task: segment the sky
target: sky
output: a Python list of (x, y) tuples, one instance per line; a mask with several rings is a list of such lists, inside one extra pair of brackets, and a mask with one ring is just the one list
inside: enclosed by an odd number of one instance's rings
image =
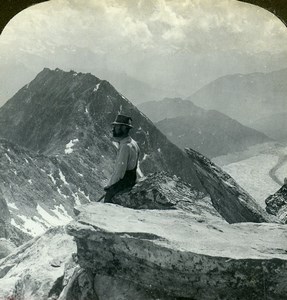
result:
[[(0, 37), (0, 67), (6, 72), (0, 70), (0, 81), (7, 88), (0, 90), (0, 104), (25, 80), (31, 80), (44, 67), (90, 72), (102, 79), (114, 80), (115, 85), (120, 84), (119, 74), (125, 74), (127, 83), (126, 90), (133, 84), (130, 78), (144, 83), (155, 90), (155, 97), (161, 95), (186, 97), (214, 79), (227, 74), (259, 72), (268, 72), (287, 67), (287, 29), (277, 17), (262, 8), (233, 0), (88, 0), (51, 0), (23, 10), (8, 23)], [(6, 77), (13, 77), (13, 81), (5, 84)]]

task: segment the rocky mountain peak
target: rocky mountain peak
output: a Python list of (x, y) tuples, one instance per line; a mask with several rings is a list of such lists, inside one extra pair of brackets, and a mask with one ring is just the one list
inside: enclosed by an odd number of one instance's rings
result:
[[(115, 157), (115, 148), (111, 142), (111, 124), (119, 112), (132, 116), (134, 128), (131, 133), (132, 137), (138, 142), (141, 149), (141, 168), (144, 173), (162, 170), (169, 171), (189, 181), (193, 181), (195, 185), (200, 185), (194, 174), (191, 162), (184, 153), (168, 141), (166, 137), (159, 131), (147, 117), (143, 114), (127, 99), (122, 95), (107, 81), (101, 80), (90, 74), (77, 73), (73, 71), (65, 72), (58, 69), (54, 70), (44, 69), (32, 82), (24, 87), (0, 109), (0, 135), (31, 150), (51, 156), (66, 156), (72, 153), (98, 153), (103, 161), (107, 159), (105, 165), (112, 164), (111, 158)], [(184, 169), (185, 164), (190, 167)]]

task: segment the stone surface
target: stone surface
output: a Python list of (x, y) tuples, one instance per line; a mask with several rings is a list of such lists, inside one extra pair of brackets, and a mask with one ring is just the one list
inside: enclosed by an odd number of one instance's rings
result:
[(80, 213), (76, 220), (67, 226), (68, 233), (74, 236), (77, 243), (79, 263), (84, 269), (103, 275), (124, 279), (151, 291), (157, 292), (162, 297), (185, 297), (191, 299), (265, 299), (283, 299), (287, 291), (286, 279), (287, 273), (287, 229), (285, 225), (263, 223), (259, 224), (251, 223), (228, 224), (219, 216), (212, 214), (207, 214), (203, 220), (194, 212), (180, 209), (162, 210), (136, 210), (113, 204), (92, 203), (79, 208)]
[(284, 184), (275, 194), (270, 196), (265, 200), (266, 206), (266, 211), (272, 215), (276, 215), (281, 221), (283, 223), (287, 224), (287, 181), (285, 177)]
[(239, 186), (233, 178), (212, 162), (207, 158), (196, 151), (191, 149), (186, 149), (187, 153), (192, 160), (196, 169), (196, 172), (201, 183), (211, 198), (214, 206), (218, 211), (229, 223), (244, 222), (279, 222), (278, 218), (274, 218), (265, 211), (246, 191)]

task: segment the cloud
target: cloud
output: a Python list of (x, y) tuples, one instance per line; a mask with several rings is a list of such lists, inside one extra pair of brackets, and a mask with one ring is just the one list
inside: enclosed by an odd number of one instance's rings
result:
[(246, 73), (256, 71), (266, 71), (285, 67), (287, 48), (287, 29), (280, 20), (270, 13), (258, 7), (234, 0), (52, 0), (32, 7), (20, 13), (11, 20), (0, 36), (0, 67), (5, 58), (13, 60), (18, 56), (20, 63), (27, 62), (26, 67), (31, 68), (37, 65), (37, 71), (42, 67), (58, 67), (93, 72), (96, 76), (98, 71), (105, 68), (125, 73), (137, 79), (147, 81), (150, 85), (161, 86), (164, 90), (172, 85), (176, 90), (181, 83), (188, 92), (191, 86), (195, 89), (220, 76), (232, 73)]
[(41, 52), (49, 45), (65, 45), (78, 44), (95, 50), (108, 52), (112, 49), (125, 52), (129, 52), (129, 47), (137, 51), (150, 49), (161, 52), (168, 52), (172, 49), (185, 48), (191, 51), (214, 51), (236, 49), (255, 53), (262, 51), (276, 52), (287, 49), (287, 45), (282, 38), (287, 39), (287, 31), (283, 24), (276, 17), (260, 8), (230, 0), (184, 0), (180, 1), (162, 0), (131, 1), (127, 0), (108, 0), (104, 1), (94, 0), (50, 0), (49, 2), (34, 6), (18, 14), (5, 29), (0, 39), (0, 43), (14, 43), (31, 50), (31, 44), (37, 53)]

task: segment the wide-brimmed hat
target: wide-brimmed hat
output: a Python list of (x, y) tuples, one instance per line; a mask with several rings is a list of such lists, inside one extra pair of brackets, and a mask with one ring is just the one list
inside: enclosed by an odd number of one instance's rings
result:
[(118, 114), (115, 120), (112, 124), (113, 125), (124, 125), (130, 128), (134, 128), (133, 127), (131, 124), (132, 119), (131, 117), (120, 114)]

